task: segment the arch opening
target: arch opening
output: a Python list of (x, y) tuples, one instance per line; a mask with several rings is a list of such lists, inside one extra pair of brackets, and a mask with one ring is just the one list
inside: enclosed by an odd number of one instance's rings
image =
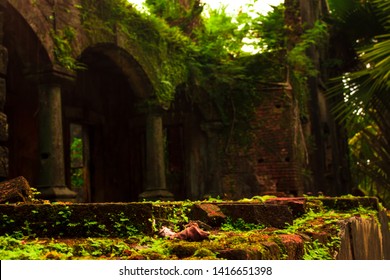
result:
[(8, 125), (8, 140), (4, 143), (8, 150), (8, 171), (7, 178), (13, 178), (19, 176), (24, 176), (34, 187), (37, 183), (39, 170), (38, 141), (38, 121), (37, 117), (38, 107), (38, 82), (35, 74), (50, 71), (53, 66), (47, 51), (38, 37), (31, 27), (19, 12), (9, 4), (5, 4), (3, 12), (3, 42), (1, 42), (7, 50), (8, 56), (8, 63), (5, 75), (6, 92), (5, 96), (4, 112), (7, 117)]
[[(64, 119), (67, 178), (68, 185), (79, 193), (78, 201), (85, 202), (130, 201), (136, 201), (143, 188), (145, 167), (145, 117), (143, 112), (138, 109), (137, 104), (142, 100), (134, 91), (127, 76), (116, 62), (101, 49), (90, 49), (81, 56), (80, 60), (87, 68), (78, 72), (73, 90), (63, 94)], [(73, 156), (76, 152), (81, 153), (81, 162), (75, 165)], [(81, 148), (75, 144), (78, 140)], [(76, 126), (78, 131), (73, 130)]]

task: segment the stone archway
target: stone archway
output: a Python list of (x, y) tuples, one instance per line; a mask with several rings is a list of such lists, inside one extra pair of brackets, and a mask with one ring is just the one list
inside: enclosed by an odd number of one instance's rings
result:
[[(38, 7), (28, 2), (1, 1), (0, 6), (0, 44), (6, 51), (6, 67), (1, 78), (7, 86), (2, 88), (1, 94), (6, 96), (4, 111), (9, 123), (9, 137), (0, 139), (6, 145), (2, 150), (1, 157), (7, 161), (7, 170), (0, 176), (8, 178), (23, 176), (27, 178), (31, 185), (38, 188), (42, 198), (54, 200), (72, 200), (75, 195), (65, 184), (62, 115), (62, 90), (72, 78), (72, 73), (61, 68), (53, 62), (54, 57), (53, 44), (50, 35), (52, 28), (52, 22), (46, 16), (39, 16), (31, 17), (31, 12), (39, 14), (41, 8), (51, 8), (50, 3), (43, 7)], [(8, 126), (2, 123), (0, 126), (2, 130), (6, 130)], [(3, 157), (3, 150), (8, 153)]]
[(8, 52), (8, 57), (7, 70), (1, 78), (7, 86), (2, 89), (5, 101), (4, 111), (8, 119), (9, 127), (9, 136), (5, 143), (10, 153), (6, 156), (9, 160), (9, 171), (6, 177), (13, 177), (22, 175), (35, 186), (38, 182), (39, 178), (38, 136), (38, 80), (32, 78), (34, 73), (45, 72), (53, 66), (46, 50), (39, 39), (21, 14), (10, 5), (5, 5), (2, 12), (3, 22), (3, 33), (2, 43)]
[[(49, 32), (59, 27), (49, 20), (55, 10), (63, 12), (56, 14), (56, 22), (61, 23), (71, 16), (55, 5), (46, 2), (33, 5), (29, 2), (5, 1), (0, 3), (1, 35), (0, 47), (2, 59), (1, 69), (2, 95), (7, 94), (6, 114), (0, 115), (0, 144), (1, 148), (0, 157), (4, 162), (5, 170), (0, 177), (25, 176), (32, 185), (45, 192), (44, 197), (48, 199), (63, 200), (73, 197), (74, 193), (66, 191), (71, 181), (70, 170), (70, 143), (71, 127), (77, 126), (81, 129), (88, 152), (85, 158), (89, 181), (80, 201), (121, 201), (138, 200), (140, 193), (145, 190), (148, 198), (152, 195), (171, 197), (170, 193), (166, 191), (162, 146), (162, 139), (157, 139), (156, 134), (162, 127), (160, 109), (149, 104), (156, 104), (153, 87), (150, 81), (150, 70), (146, 73), (143, 67), (125, 50), (117, 46), (110, 35), (92, 44), (81, 28), (75, 36), (80, 39), (72, 43), (72, 57), (78, 56), (80, 49), (84, 50), (78, 59), (88, 67), (85, 71), (74, 72), (65, 70), (54, 62), (55, 46)], [(9, 117), (11, 138), (7, 139), (7, 113)], [(35, 18), (28, 14), (29, 9), (37, 14)], [(11, 65), (6, 69), (8, 57)], [(5, 80), (8, 84), (5, 90)], [(11, 153), (8, 157), (8, 147)], [(8, 175), (8, 160), (10, 164)]]
[[(136, 201), (143, 188), (145, 179), (146, 157), (145, 113), (139, 107), (143, 100), (152, 94), (151, 86), (139, 65), (123, 50), (111, 44), (100, 44), (86, 49), (80, 57), (80, 61), (86, 66), (85, 70), (78, 71), (77, 76), (73, 90), (66, 93), (63, 98), (66, 156), (71, 154), (71, 125), (77, 124), (81, 127), (83, 136), (83, 169), (84, 189), (81, 201), (99, 202), (104, 201)], [(67, 156), (67, 179), (68, 185), (72, 185), (72, 178), (71, 174), (72, 162), (71, 158)]]

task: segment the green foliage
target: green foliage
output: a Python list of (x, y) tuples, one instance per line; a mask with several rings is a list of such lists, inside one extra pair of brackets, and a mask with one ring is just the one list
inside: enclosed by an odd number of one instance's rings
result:
[(189, 223), (188, 213), (190, 212), (192, 205), (192, 203), (182, 202), (184, 203), (177, 204), (173, 204), (167, 216), (167, 220), (173, 224), (173, 229), (174, 231), (178, 231), (180, 230), (182, 225), (185, 224)]
[(248, 35), (250, 18), (247, 14), (243, 13), (236, 17), (227, 14), (224, 7), (218, 10), (210, 10), (209, 13), (210, 14), (209, 18), (204, 19), (204, 26), (196, 30), (196, 37), (198, 46), (202, 48), (200, 51), (204, 56), (208, 57), (211, 61), (214, 59), (219, 61), (222, 60), (228, 61), (233, 57), (239, 57), (243, 52), (241, 49), (244, 44), (243, 39)]
[(305, 30), (305, 31), (300, 38), (300, 40), (289, 52), (287, 57), (289, 63), (293, 68), (293, 72), (298, 72), (302, 75), (307, 76), (316, 76), (318, 73), (310, 58), (307, 55), (307, 51), (312, 47), (317, 46), (317, 47), (325, 43), (328, 36), (328, 31), (327, 26), (324, 22), (316, 21), (313, 27)]
[(115, 223), (114, 224), (114, 228), (118, 235), (118, 236), (123, 237), (130, 237), (138, 234), (139, 232), (138, 230), (133, 224), (128, 217), (125, 216), (123, 212), (122, 212), (115, 216), (112, 216), (111, 219), (114, 219)]
[(306, 244), (305, 249), (305, 253), (303, 257), (304, 260), (332, 260), (333, 258), (330, 253), (329, 249), (326, 245), (322, 243), (317, 240), (312, 241), (314, 242), (308, 243)]
[(73, 55), (72, 45), (71, 47), (72, 42), (75, 38), (76, 32), (73, 28), (69, 27), (60, 30), (59, 29), (51, 31), (51, 36), (53, 40), (54, 46), (54, 55), (58, 63), (65, 68), (71, 70), (76, 70), (85, 69), (85, 66), (77, 61)]
[(71, 148), (71, 158), (76, 161), (78, 160), (79, 161), (83, 159), (83, 144), (82, 139), (77, 137), (73, 137), (72, 139)]
[(69, 206), (65, 206), (64, 209), (65, 210), (60, 210), (58, 213), (58, 214), (64, 221), (68, 222), (71, 215), (72, 215), (72, 211), (70, 210)]
[(5, 259), (12, 260), (21, 260), (36, 259), (40, 259), (41, 251), (44, 247), (42, 245), (36, 244), (32, 246), (24, 246), (25, 241), (9, 236), (0, 236), (0, 259), (5, 260)]
[(13, 224), (14, 222), (15, 224), (15, 220), (11, 219), (8, 215), (4, 214), (3, 213), (0, 217), (0, 225), (2, 228), (6, 228)]
[(8, 236), (0, 236), (0, 259), (5, 260), (29, 260), (52, 259), (60, 260), (75, 259), (88, 259), (99, 258), (106, 259), (111, 258), (115, 259), (124, 256), (132, 255), (131, 254), (133, 250), (124, 240), (98, 239), (94, 239), (90, 238), (73, 243), (68, 244), (54, 240), (36, 240), (18, 239)]
[(170, 254), (169, 248), (168, 247), (164, 239), (143, 238), (143, 240), (141, 240), (139, 244), (142, 246), (146, 246), (140, 250), (138, 254), (142, 255), (148, 259), (162, 259), (167, 258)]
[(191, 35), (194, 28), (197, 25), (202, 21), (200, 16), (203, 10), (204, 3), (203, 5), (200, 0), (193, 0), (189, 1), (185, 4), (180, 1), (172, 1), (168, 2), (164, 0), (146, 0), (145, 3), (149, 9), (151, 13), (163, 19), (171, 26), (176, 26), (180, 28), (180, 30), (189, 35)]
[[(258, 44), (262, 52), (285, 52), (286, 42), (286, 28), (284, 20), (284, 16), (285, 8), (283, 4), (273, 7), (273, 11), (272, 11), (265, 15), (260, 14), (253, 20), (251, 29), (251, 33), (253, 37), (259, 39)], [(275, 63), (281, 63), (284, 58), (284, 55), (281, 55), (280, 60), (275, 60)]]
[(219, 197), (221, 196), (216, 196), (218, 197), (208, 197), (206, 201), (211, 202), (223, 202), (224, 200)]
[[(72, 140), (70, 150), (71, 166), (74, 166), (74, 163), (80, 163), (77, 165), (82, 165), (83, 159), (83, 143), (82, 139), (77, 137), (73, 137)], [(71, 186), (77, 188), (81, 188), (84, 184), (84, 172), (82, 168), (78, 167), (76, 168), (72, 168), (71, 173)]]
[(300, 233), (306, 233), (321, 232), (323, 228), (324, 224), (333, 225), (331, 229), (335, 230), (334, 234), (338, 233), (339, 229), (338, 222), (343, 219), (347, 219), (354, 216), (358, 214), (362, 216), (365, 212), (369, 216), (377, 214), (375, 211), (366, 209), (364, 208), (352, 209), (349, 211), (343, 212), (339, 212), (332, 210), (324, 210), (322, 207), (318, 208), (318, 206), (313, 205), (304, 215), (299, 218), (294, 220), (293, 224), (289, 225), (284, 229), (276, 231), (279, 233), (293, 234)]
[[(383, 25), (381, 23), (381, 16), (378, 16), (378, 13), (386, 13), (386, 8), (381, 4), (385, 4), (386, 0), (370, 0), (366, 1), (348, 0), (338, 1), (340, 0), (328, 0), (329, 6), (332, 13), (329, 16), (328, 21), (332, 26), (332, 32), (346, 44), (345, 48), (360, 48), (372, 43), (369, 38), (384, 33)], [(343, 58), (347, 61), (342, 61), (343, 64), (348, 61), (348, 57)]]
[[(60, 227), (64, 228), (69, 226), (73, 224), (70, 223), (70, 218), (72, 214), (72, 210), (70, 210), (69, 206), (65, 206), (63, 209), (63, 210), (58, 211), (58, 217), (55, 222), (53, 225), (52, 223), (52, 227)], [(61, 236), (65, 233), (61, 231), (59, 233), (60, 237)]]
[(245, 198), (238, 201), (240, 202), (258, 202), (263, 203), (269, 199), (276, 198), (276, 196), (270, 195), (266, 195), (262, 196), (252, 196), (254, 197), (247, 199), (249, 198)]
[[(247, 13), (240, 13), (234, 17), (227, 14), (224, 9), (209, 11), (210, 16), (206, 18), (201, 17), (203, 6), (198, 0), (186, 1), (185, 5), (179, 1), (147, 0), (150, 13), (141, 13), (132, 8), (130, 4), (123, 0), (109, 0), (105, 1), (83, 0), (81, 10), (83, 26), (91, 32), (91, 37), (98, 41), (99, 35), (120, 33), (125, 35), (128, 42), (127, 46), (130, 53), (144, 68), (154, 87), (158, 103), (168, 108), (176, 96), (178, 84), (182, 86), (193, 103), (204, 103), (206, 98), (210, 104), (220, 115), (227, 128), (226, 133), (244, 144), (248, 143), (250, 120), (261, 98), (258, 88), (258, 82), (279, 82), (285, 80), (285, 58), (279, 53), (284, 45), (284, 31), (283, 6), (276, 7), (267, 17), (260, 15), (253, 20)], [(246, 44), (253, 44), (265, 51), (255, 55), (243, 52), (242, 47)], [(254, 43), (244, 43), (246, 38), (250, 39)]]
[[(232, 141), (245, 146), (251, 141), (251, 120), (257, 107), (262, 99), (259, 90), (259, 82), (282, 82), (284, 78), (284, 65), (270, 61), (274, 58), (279, 57), (278, 50), (271, 49), (276, 43), (270, 43), (275, 38), (279, 38), (279, 28), (275, 28), (276, 35), (271, 39), (267, 38), (268, 34), (263, 25), (260, 24), (260, 19), (270, 29), (279, 25), (283, 26), (283, 8), (277, 8), (268, 16), (272, 19), (267, 23), (268, 17), (260, 17), (254, 20), (247, 14), (242, 12), (235, 17), (227, 14), (225, 8), (209, 11), (209, 17), (204, 19), (204, 27), (196, 30), (197, 58), (190, 64), (191, 74), (188, 88), (201, 88), (198, 91), (194, 90), (191, 94), (191, 98), (196, 101), (205, 102), (198, 94), (206, 89), (207, 95), (226, 126), (227, 146)], [(269, 41), (270, 49), (265, 52), (255, 54), (247, 53), (242, 49), (246, 44), (244, 39), (249, 38), (255, 45), (259, 36), (263, 36), (261, 43), (263, 47)]]
[(226, 221), (226, 222), (221, 225), (221, 230), (224, 231), (247, 231), (263, 229), (265, 228), (265, 225), (250, 223), (245, 222), (242, 218), (237, 218), (239, 219), (234, 220), (230, 217), (228, 217)]
[(39, 201), (39, 199), (35, 198), (41, 194), (36, 188), (32, 187), (30, 187), (31, 192), (28, 194), (28, 198), (31, 202), (35, 202)]
[(165, 20), (149, 13), (142, 13), (131, 7), (131, 4), (124, 0), (110, 0), (106, 1), (88, 0), (84, 0), (82, 4), (81, 15), (84, 28), (89, 31), (93, 40), (99, 40), (100, 36), (104, 37), (107, 34), (114, 34), (118, 32), (126, 36), (127, 42), (127, 49), (134, 58), (141, 64), (148, 75), (155, 90), (156, 95), (160, 104), (167, 107), (174, 98), (176, 86), (187, 80), (187, 61), (192, 59), (188, 54), (191, 50), (192, 41), (177, 27), (170, 27)]
[(96, 233), (96, 232), (99, 227), (98, 221), (94, 220), (86, 219), (83, 220), (83, 225), (86, 229), (87, 236), (88, 235), (90, 235), (92, 233)]

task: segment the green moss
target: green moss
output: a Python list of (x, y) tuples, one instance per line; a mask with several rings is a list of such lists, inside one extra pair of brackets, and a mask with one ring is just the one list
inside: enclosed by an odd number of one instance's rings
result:
[(206, 248), (199, 248), (194, 252), (193, 257), (199, 258), (202, 259), (217, 259), (217, 256), (218, 254)]
[(248, 202), (263, 203), (270, 199), (275, 198), (276, 198), (276, 196), (270, 195), (266, 195), (262, 196), (254, 196), (251, 198), (245, 198), (237, 201), (242, 202)]
[(228, 217), (226, 221), (226, 222), (221, 225), (221, 230), (226, 231), (248, 231), (253, 230), (264, 229), (265, 227), (265, 225), (250, 223), (245, 222), (242, 218), (239, 218), (233, 221), (231, 217)]
[(171, 253), (175, 255), (180, 259), (186, 258), (190, 257), (194, 255), (196, 251), (203, 247), (199, 245), (203, 243), (194, 243), (183, 241), (174, 241), (169, 245), (169, 249)]

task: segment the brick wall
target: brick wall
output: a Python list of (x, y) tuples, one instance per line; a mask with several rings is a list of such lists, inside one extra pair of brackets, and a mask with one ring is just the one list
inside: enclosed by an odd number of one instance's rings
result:
[(300, 121), (297, 115), (297, 109), (291, 98), (291, 91), (280, 86), (272, 88), (269, 87), (258, 90), (262, 97), (261, 103), (258, 107), (251, 126), (252, 144), (248, 149), (235, 144), (229, 148), (229, 153), (224, 155), (224, 163), (223, 190), (225, 197), (235, 199), (239, 198), (265, 194), (290, 195), (301, 195), (303, 191), (302, 177), (303, 166), (305, 155), (305, 146), (301, 136), (301, 130)]

